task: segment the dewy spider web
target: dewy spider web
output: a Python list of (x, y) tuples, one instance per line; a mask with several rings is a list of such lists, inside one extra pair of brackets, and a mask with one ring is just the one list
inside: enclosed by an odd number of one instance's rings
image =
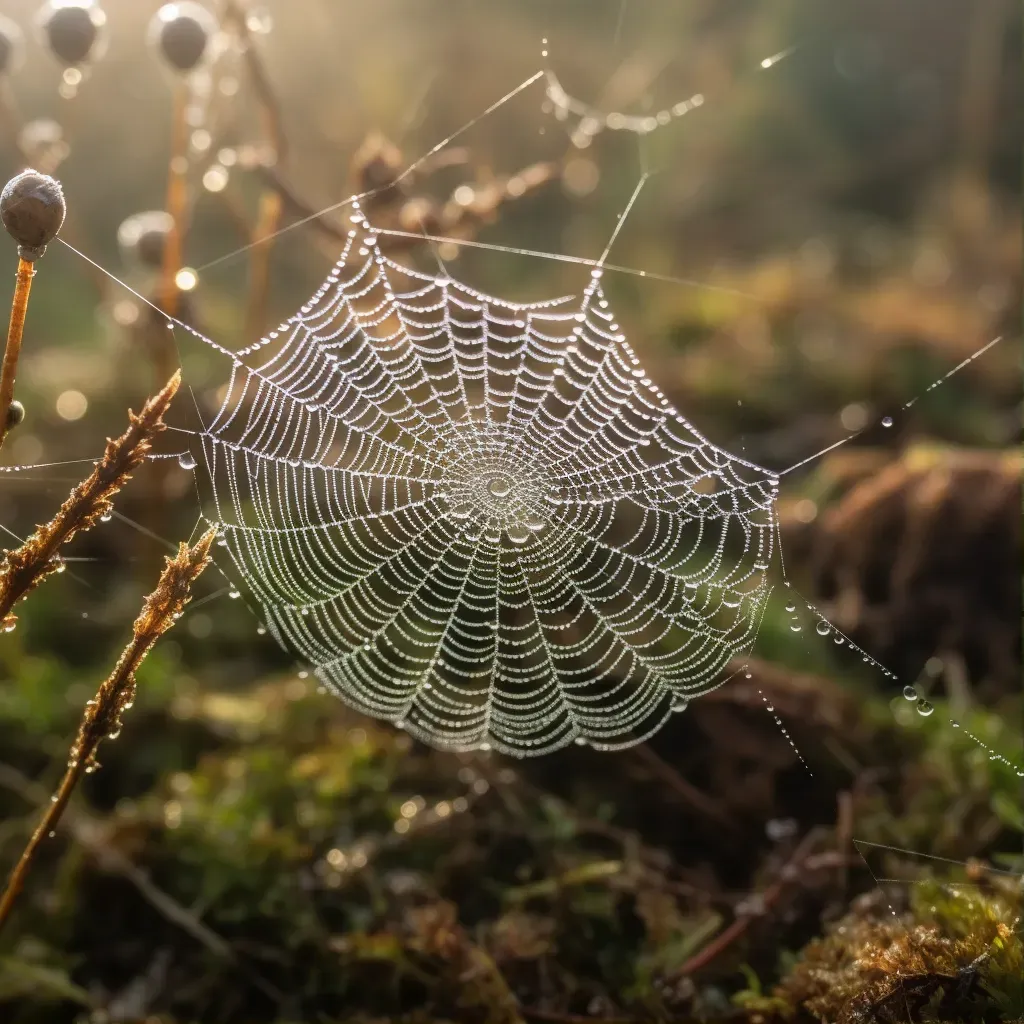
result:
[(517, 755), (550, 751), (575, 740), (607, 749), (639, 742), (690, 699), (717, 685), (730, 658), (751, 648), (768, 591), (777, 479), (705, 440), (645, 374), (607, 305), (598, 268), (581, 296), (523, 305), (488, 296), (449, 279), (413, 272), (381, 254), (374, 231), (355, 206), (351, 236), (339, 262), (315, 296), (285, 326), (237, 355), (221, 409), (202, 438), (218, 519), (237, 569), (262, 607), (272, 634), (313, 663), (322, 682), (351, 704), (444, 748), (492, 747)]
[[(750, 651), (768, 594), (778, 481), (771, 474), (712, 445), (676, 410), (642, 370), (601, 292), (601, 258), (581, 296), (525, 305), (483, 294), (449, 279), (414, 272), (385, 257), (355, 198), (350, 201), (353, 226), (340, 261), (314, 298), (278, 330), (236, 355), (221, 409), (201, 438), (217, 517), (233, 561), (279, 641), (311, 662), (325, 685), (358, 709), (392, 721), (436, 746), (540, 754), (575, 741), (610, 750), (642, 741), (692, 698), (719, 684), (732, 657)], [(567, 95), (548, 71), (546, 95), (558, 108)], [(481, 116), (541, 77), (538, 72)]]
[[(600, 291), (602, 269), (695, 284), (606, 263), (611, 241), (599, 261), (423, 235), (425, 240), (480, 246), (595, 267), (584, 295), (529, 305), (504, 301), (440, 276), (412, 272), (382, 254), (376, 232), (360, 212), (358, 195), (319, 212), (351, 207), (353, 225), (342, 258), (317, 294), (288, 323), (236, 354), (172, 320), (234, 362), (222, 407), (200, 436), (225, 545), (279, 640), (311, 661), (328, 687), (365, 712), (391, 720), (438, 747), (501, 749), (519, 755), (556, 749), (574, 740), (608, 750), (642, 741), (691, 698), (721, 684), (728, 660), (751, 650), (768, 595), (778, 478), (856, 437), (856, 433), (776, 474), (730, 455), (703, 439), (645, 375)], [(606, 128), (644, 134), (704, 103), (699, 94), (652, 120), (604, 114), (566, 94), (550, 70), (532, 75), (408, 168), (400, 178), (543, 76), (555, 113), (588, 136)], [(892, 674), (801, 600), (836, 636), (889, 678)], [(1000, 341), (996, 337), (928, 387), (934, 389)], [(244, 252), (245, 246), (204, 265), (208, 267)], [(618, 224), (617, 232), (647, 176), (646, 172)], [(760, 62), (769, 69), (787, 52)]]

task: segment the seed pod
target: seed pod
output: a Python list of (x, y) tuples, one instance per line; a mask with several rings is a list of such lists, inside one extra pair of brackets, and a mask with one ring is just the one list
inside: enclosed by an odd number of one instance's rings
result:
[(176, 73), (188, 73), (195, 69), (207, 55), (212, 41), (218, 30), (217, 22), (211, 12), (199, 4), (185, 1), (163, 4), (151, 21), (150, 37), (159, 54)]
[(166, 240), (173, 227), (173, 219), (168, 212), (155, 210), (141, 212), (128, 217), (119, 227), (117, 232), (118, 242), (126, 261), (134, 262), (148, 269), (161, 269)]
[(21, 60), (23, 52), (23, 35), (18, 25), (10, 19), (0, 15), (0, 75), (7, 75), (16, 69)]
[(106, 15), (94, 0), (49, 0), (40, 11), (39, 24), (44, 41), (56, 58), (67, 67), (74, 67), (85, 63), (97, 55), (106, 21)]
[(19, 425), (24, 421), (26, 412), (24, 406), (20, 401), (12, 400), (7, 413), (7, 418), (6, 429), (10, 430)]
[(58, 181), (33, 169), (27, 169), (8, 181), (0, 196), (0, 218), (8, 232), (19, 244), (19, 254), (24, 260), (33, 261), (43, 255), (47, 245), (58, 232), (64, 220), (66, 209), (62, 189)]

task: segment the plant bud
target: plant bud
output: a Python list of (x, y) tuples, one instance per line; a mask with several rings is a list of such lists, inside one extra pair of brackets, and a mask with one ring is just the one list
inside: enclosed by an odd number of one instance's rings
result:
[(62, 188), (56, 179), (32, 169), (27, 169), (8, 181), (0, 196), (0, 217), (6, 229), (19, 245), (19, 254), (23, 259), (32, 261), (42, 256), (48, 243), (55, 237), (63, 222), (66, 210)]
[(94, 0), (49, 0), (40, 12), (39, 23), (44, 41), (56, 58), (67, 67), (74, 67), (85, 63), (96, 54), (106, 22), (106, 15)]
[(166, 3), (158, 10), (151, 23), (150, 38), (160, 55), (175, 72), (190, 73), (202, 62), (218, 29), (216, 19), (206, 8), (197, 3), (187, 2)]

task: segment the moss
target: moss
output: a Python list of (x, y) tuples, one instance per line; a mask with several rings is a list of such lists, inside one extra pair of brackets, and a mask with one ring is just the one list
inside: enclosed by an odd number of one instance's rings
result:
[(907, 910), (898, 915), (881, 895), (861, 902), (861, 909), (845, 916), (824, 937), (807, 944), (800, 959), (767, 999), (751, 988), (736, 997), (737, 1004), (751, 1010), (780, 1013), (787, 1019), (800, 1020), (807, 1013), (828, 1024), (896, 1024), (907, 1020), (992, 1022), (1017, 1020), (1024, 1014), (1024, 950), (1020, 928), (1021, 889), (1016, 879), (982, 874), (980, 880), (966, 885), (928, 881), (912, 885)]

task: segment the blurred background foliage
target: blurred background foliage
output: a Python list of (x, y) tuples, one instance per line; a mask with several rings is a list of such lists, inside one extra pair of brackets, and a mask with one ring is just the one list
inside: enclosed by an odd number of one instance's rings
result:
[[(227, 346), (243, 345), (303, 303), (335, 257), (344, 207), (244, 252), (250, 242), (392, 177), (540, 68), (542, 44), (564, 88), (598, 108), (648, 116), (700, 91), (704, 105), (646, 136), (608, 131), (583, 139), (533, 84), (462, 133), (432, 172), (385, 196), (378, 213), (400, 225), (425, 212), (449, 235), (495, 245), (596, 259), (643, 170), (651, 173), (612, 250), (612, 263), (649, 274), (608, 273), (604, 283), (627, 334), (664, 392), (717, 444), (775, 470), (789, 467), (857, 430), (857, 440), (783, 478), (780, 512), (789, 571), (801, 593), (896, 675), (886, 679), (776, 594), (747, 674), (697, 702), (650, 743), (616, 756), (575, 748), (533, 763), (436, 753), (343, 709), (267, 638), (216, 567), (205, 574), (192, 607), (144, 665), (137, 704), (49, 846), (0, 945), (0, 1018), (19, 1024), (72, 1021), (227, 1022), (626, 1020), (1010, 1021), (1024, 1018), (1020, 921), (1024, 800), (1010, 760), (1021, 764), (1020, 619), (1020, 19), (1008, 0), (886, 0), (882, 2), (529, 1), (208, 3), (224, 28), (222, 58), (190, 80), (191, 103), (146, 38), (155, 1), (104, 0), (103, 52), (67, 73), (38, 34), (31, 0), (0, 0), (0, 11), (25, 32), (24, 56), (0, 80), (0, 159), (10, 174), (31, 162), (60, 176), (69, 200), (64, 239), (158, 304), (169, 301), (129, 218), (166, 208), (176, 109), (186, 115), (183, 265), (197, 271), (172, 298), (182, 317)], [(147, 465), (119, 498), (116, 517), (77, 540), (67, 567), (20, 608), (18, 629), (0, 637), (0, 858), (12, 864), (61, 770), (81, 708), (109, 667), (167, 546), (191, 533), (200, 511), (193, 478), (172, 459)], [(17, 389), (28, 415), (3, 448), (0, 479), (0, 528), (19, 538), (52, 513), (110, 436), (181, 361), (187, 382), (170, 420), (193, 430), (217, 404), (225, 365), (176, 331), (176, 345), (139, 300), (69, 249), (54, 243), (39, 267)], [(402, 257), (510, 298), (538, 299), (581, 289), (587, 266), (450, 243), (410, 247)], [(1004, 340), (907, 410), (902, 406), (999, 334)], [(910, 683), (936, 708), (922, 717), (900, 691)], [(794, 48), (766, 72), (761, 58)]]

